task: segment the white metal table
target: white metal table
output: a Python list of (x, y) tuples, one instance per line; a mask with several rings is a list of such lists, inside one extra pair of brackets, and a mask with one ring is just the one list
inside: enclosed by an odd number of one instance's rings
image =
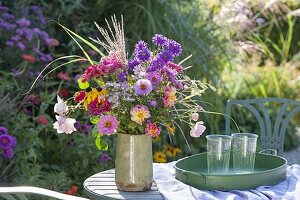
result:
[(126, 199), (134, 199), (139, 200), (137, 199), (148, 200), (161, 200), (165, 199), (162, 196), (159, 192), (155, 183), (153, 182), (151, 189), (149, 191), (141, 192), (127, 192), (119, 191), (115, 183), (115, 171), (116, 170), (112, 169), (110, 170), (104, 171), (91, 176), (85, 180), (83, 184), (85, 193), (92, 199), (95, 200), (99, 200)]

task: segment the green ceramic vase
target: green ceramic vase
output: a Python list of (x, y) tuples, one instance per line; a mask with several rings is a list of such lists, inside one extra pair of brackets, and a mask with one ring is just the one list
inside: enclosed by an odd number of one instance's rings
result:
[(150, 190), (153, 180), (153, 170), (152, 147), (152, 141), (150, 136), (142, 135), (118, 134), (117, 139), (117, 144), (115, 166), (115, 181), (118, 189), (124, 191), (143, 191)]

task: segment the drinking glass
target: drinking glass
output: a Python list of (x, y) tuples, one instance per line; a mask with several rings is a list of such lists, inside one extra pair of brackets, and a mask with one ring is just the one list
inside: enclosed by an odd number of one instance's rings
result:
[(236, 173), (249, 173), (253, 172), (255, 163), (255, 156), (257, 143), (257, 139), (258, 135), (250, 133), (236, 133), (232, 134), (233, 141), (232, 139), (233, 162), (233, 171)]
[(228, 172), (229, 166), (230, 157), (231, 145), (232, 137), (227, 135), (208, 135), (207, 137), (206, 135), (207, 141), (207, 155), (208, 173), (215, 174), (225, 174)]

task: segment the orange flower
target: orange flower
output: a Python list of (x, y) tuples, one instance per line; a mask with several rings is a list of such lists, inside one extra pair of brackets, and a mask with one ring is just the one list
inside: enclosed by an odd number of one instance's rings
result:
[(35, 62), (36, 60), (36, 58), (28, 54), (23, 54), (22, 57), (23, 59), (29, 62)]

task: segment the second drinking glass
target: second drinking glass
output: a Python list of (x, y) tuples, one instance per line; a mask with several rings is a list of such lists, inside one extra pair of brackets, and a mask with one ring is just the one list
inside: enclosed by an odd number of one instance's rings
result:
[(233, 139), (232, 143), (233, 161), (233, 171), (236, 173), (249, 173), (253, 172), (255, 163), (255, 157), (256, 151), (257, 139), (258, 135), (249, 133), (235, 133), (231, 135)]

